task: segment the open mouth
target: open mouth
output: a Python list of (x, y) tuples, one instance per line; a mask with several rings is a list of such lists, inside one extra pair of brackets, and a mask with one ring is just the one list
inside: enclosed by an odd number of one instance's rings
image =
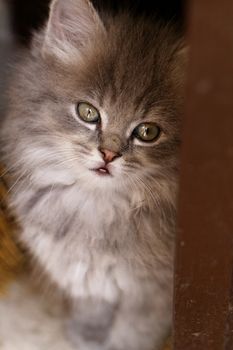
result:
[(109, 176), (111, 175), (109, 171), (106, 167), (99, 167), (101, 168), (93, 169), (91, 170), (95, 171), (95, 173), (101, 176)]

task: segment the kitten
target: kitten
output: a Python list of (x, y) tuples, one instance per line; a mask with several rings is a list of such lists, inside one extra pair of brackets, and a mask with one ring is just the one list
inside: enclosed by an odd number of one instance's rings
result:
[(156, 350), (160, 348), (171, 326), (174, 235), (175, 227), (178, 163), (177, 156), (180, 140), (180, 118), (182, 109), (185, 55), (182, 41), (173, 24), (165, 25), (147, 18), (131, 18), (129, 14), (121, 13), (114, 17), (103, 13), (101, 18), (88, 0), (57, 0), (52, 2), (49, 20), (45, 29), (35, 37), (32, 49), (23, 55), (10, 91), (9, 111), (2, 132), (4, 160), (12, 175), (11, 202), (22, 228), (20, 238), (54, 284), (71, 300), (72, 308), (68, 325), (71, 338), (79, 350)]

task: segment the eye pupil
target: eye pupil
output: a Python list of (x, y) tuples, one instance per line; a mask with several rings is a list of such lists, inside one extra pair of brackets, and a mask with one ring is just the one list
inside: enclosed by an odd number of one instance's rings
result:
[(87, 116), (89, 119), (91, 116), (91, 111), (92, 110), (88, 109)]

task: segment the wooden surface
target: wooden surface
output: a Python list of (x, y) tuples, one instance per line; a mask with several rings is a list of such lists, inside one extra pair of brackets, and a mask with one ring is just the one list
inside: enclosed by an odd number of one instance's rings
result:
[(233, 350), (232, 332), (233, 325), (230, 295), (233, 291), (230, 286), (232, 281), (233, 261), (233, 0), (193, 0), (190, 9), (188, 39), (191, 44), (183, 135), (181, 181), (176, 260), (175, 284), (174, 341), (174, 350)]

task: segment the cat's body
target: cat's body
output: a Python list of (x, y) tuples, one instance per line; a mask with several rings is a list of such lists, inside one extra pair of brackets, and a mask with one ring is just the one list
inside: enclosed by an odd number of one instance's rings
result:
[[(163, 242), (161, 235), (167, 235), (162, 226), (163, 222), (152, 217), (153, 213), (139, 212), (130, 198), (103, 196), (97, 191), (95, 201), (86, 191), (80, 191), (75, 185), (67, 188), (48, 190), (39, 203), (31, 208), (27, 207), (23, 225), (24, 229), (22, 239), (26, 242), (48, 274), (74, 301), (75, 319), (77, 326), (77, 333), (88, 334), (89, 339), (96, 340), (93, 349), (118, 349), (117, 344), (122, 341), (121, 349), (126, 348), (131, 349), (150, 349), (155, 344), (162, 342), (167, 334), (171, 320), (172, 276), (172, 247)], [(49, 211), (43, 212), (41, 206), (48, 198)], [(92, 349), (88, 341), (81, 349)], [(112, 333), (104, 347), (103, 341), (109, 333)], [(38, 230), (45, 233), (38, 236)], [(27, 197), (27, 190), (23, 195)], [(157, 227), (157, 232), (152, 227)], [(94, 305), (98, 304), (95, 311)], [(50, 218), (56, 218), (55, 222)]]
[[(15, 181), (12, 185), (12, 203), (22, 228), (21, 241), (25, 244), (55, 285), (72, 301), (72, 315), (69, 324), (70, 333), (79, 350), (159, 350), (171, 324), (172, 280), (177, 181), (177, 153), (179, 142), (179, 122), (182, 103), (182, 68), (183, 56), (180, 52), (180, 40), (171, 26), (164, 26), (145, 19), (131, 19), (126, 15), (105, 19), (104, 24), (86, 0), (68, 0), (64, 6), (59, 0), (53, 4), (48, 28), (36, 38), (34, 48), (23, 58), (11, 92), (11, 100), (8, 117), (3, 130), (4, 156), (7, 167), (11, 169)], [(78, 108), (86, 108), (85, 102), (89, 103), (88, 118), (97, 112), (98, 122), (87, 122), (80, 117)], [(150, 136), (151, 131), (159, 134), (150, 142), (138, 138)], [(146, 128), (148, 133), (135, 136), (139, 126)]]

